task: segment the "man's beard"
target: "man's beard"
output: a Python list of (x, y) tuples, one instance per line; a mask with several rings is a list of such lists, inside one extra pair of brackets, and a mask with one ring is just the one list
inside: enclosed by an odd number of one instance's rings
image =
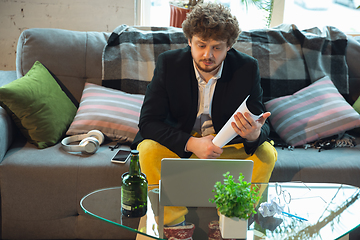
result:
[(194, 61), (198, 69), (204, 72), (209, 73), (215, 70), (220, 66), (218, 65), (214, 65), (210, 68), (207, 68), (206, 65), (204, 69), (200, 64), (201, 62), (206, 61), (211, 61), (213, 64), (214, 62), (213, 60), (209, 60), (205, 59), (206, 60), (200, 60), (199, 63), (195, 61)]

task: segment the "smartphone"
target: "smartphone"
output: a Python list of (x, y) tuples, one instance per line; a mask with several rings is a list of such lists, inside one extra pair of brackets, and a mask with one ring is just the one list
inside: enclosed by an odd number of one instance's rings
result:
[(130, 156), (130, 150), (120, 150), (122, 149), (118, 150), (111, 160), (111, 162), (116, 163), (126, 163), (127, 159), (128, 160)]

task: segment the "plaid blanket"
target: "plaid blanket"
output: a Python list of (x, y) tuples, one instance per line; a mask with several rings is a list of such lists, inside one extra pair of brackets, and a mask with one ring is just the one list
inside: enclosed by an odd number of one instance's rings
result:
[(326, 75), (330, 77), (341, 94), (348, 94), (349, 89), (348, 76), (348, 71), (345, 54), (346, 54), (347, 38), (345, 34), (333, 27), (324, 27), (321, 32), (319, 28), (314, 28), (300, 31), (295, 25), (290, 25), (284, 24), (274, 28), (249, 31), (241, 33), (237, 42), (234, 47), (240, 51), (252, 56), (258, 60), (262, 85), (264, 92), (264, 102), (271, 99), (282, 96), (292, 94)]
[[(283, 24), (275, 28), (243, 31), (240, 35), (234, 48), (258, 59), (262, 84), (264, 91), (264, 102), (277, 97), (291, 94), (305, 87), (328, 74), (341, 94), (348, 94), (348, 70), (345, 55), (347, 44), (346, 35), (334, 27), (326, 27), (322, 30), (315, 28), (301, 31), (294, 25), (287, 25)], [(145, 93), (147, 84), (151, 81), (156, 60), (159, 54), (167, 50), (185, 47), (187, 43), (181, 29), (170, 27), (131, 27), (124, 24), (115, 29), (103, 51), (103, 85), (131, 93)]]
[(108, 87), (124, 91), (130, 93), (134, 93), (145, 94), (147, 84), (151, 81), (157, 58), (162, 52), (173, 49), (182, 48), (188, 45), (181, 28), (165, 27), (132, 27), (125, 25), (121, 25), (115, 29), (109, 39), (107, 44), (104, 49), (102, 63), (103, 61), (102, 85)]

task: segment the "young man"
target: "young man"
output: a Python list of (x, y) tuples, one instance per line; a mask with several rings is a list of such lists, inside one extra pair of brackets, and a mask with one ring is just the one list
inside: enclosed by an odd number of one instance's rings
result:
[[(271, 114), (264, 109), (262, 101), (262, 91), (257, 60), (232, 48), (240, 33), (239, 25), (235, 17), (231, 15), (230, 10), (219, 4), (197, 5), (190, 13), (182, 26), (189, 45), (182, 49), (167, 51), (159, 56), (152, 81), (148, 86), (141, 112), (139, 124), (139, 132), (134, 141), (140, 153), (140, 162), (142, 170), (147, 176), (149, 184), (158, 184), (160, 177), (161, 159), (178, 157), (185, 158), (194, 157), (205, 159), (225, 158), (240, 159), (250, 159), (254, 161), (253, 182), (268, 182), (277, 158), (276, 150), (266, 140), (269, 133), (269, 126), (266, 120)], [(249, 95), (247, 106), (252, 113), (258, 115), (263, 113), (262, 117), (255, 122), (248, 114), (236, 113), (232, 126), (238, 135), (229, 144), (222, 148), (213, 144), (212, 140), (243, 101)], [(173, 225), (183, 222), (187, 209), (174, 207), (165, 209), (165, 224)]]

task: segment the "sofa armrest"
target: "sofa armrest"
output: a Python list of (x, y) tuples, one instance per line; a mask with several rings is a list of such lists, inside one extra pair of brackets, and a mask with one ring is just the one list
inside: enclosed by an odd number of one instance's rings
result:
[(0, 107), (0, 162), (1, 162), (8, 149), (12, 142), (13, 129), (12, 122), (10, 117), (2, 107)]
[[(13, 138), (13, 123), (10, 116), (7, 113), (4, 108), (0, 107), (0, 162), (1, 162), (11, 144), (12, 144)], [(16, 79), (16, 71), (0, 71), (0, 87), (9, 83)]]

